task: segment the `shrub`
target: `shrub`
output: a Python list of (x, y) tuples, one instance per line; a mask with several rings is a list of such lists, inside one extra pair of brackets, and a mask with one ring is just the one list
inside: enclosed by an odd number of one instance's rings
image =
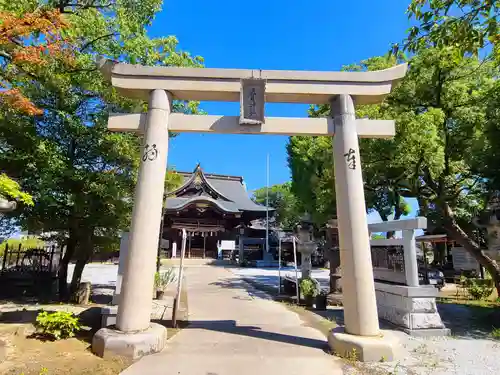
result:
[(68, 338), (74, 336), (76, 332), (80, 330), (81, 326), (78, 318), (73, 313), (60, 311), (51, 313), (42, 310), (37, 316), (35, 325), (38, 332), (42, 335), (50, 338), (56, 340)]
[(491, 334), (492, 337), (496, 340), (500, 340), (500, 328), (497, 328), (493, 327)]
[(300, 289), (304, 297), (316, 297), (318, 294), (318, 290), (316, 284), (313, 279), (309, 278), (305, 278), (300, 280)]
[(493, 292), (493, 284), (491, 279), (490, 279), (467, 278), (464, 283), (467, 290), (469, 294), (473, 299), (478, 300), (485, 299), (489, 297)]
[(176, 280), (176, 274), (174, 268), (173, 269), (172, 267), (163, 272), (156, 272), (155, 275), (155, 279), (154, 284), (156, 289), (159, 290), (163, 290), (167, 288), (167, 286)]

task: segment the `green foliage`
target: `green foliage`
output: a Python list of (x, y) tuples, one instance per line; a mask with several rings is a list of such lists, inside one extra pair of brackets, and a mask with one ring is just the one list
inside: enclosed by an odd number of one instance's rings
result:
[(492, 330), (491, 335), (495, 340), (500, 340), (500, 328), (495, 328), (495, 326)]
[(175, 271), (173, 267), (169, 267), (166, 271), (161, 272), (157, 272), (155, 273), (154, 284), (156, 290), (164, 290), (172, 283), (176, 280), (176, 275)]
[(478, 55), (481, 49), (491, 46), (492, 55), (500, 62), (500, 40), (499, 27), (500, 3), (496, 0), (412, 0), (407, 10), (408, 16), (418, 23), (410, 29), (406, 44), (406, 48), (413, 52), (421, 51), (430, 47), (453, 47), (453, 57), (456, 62), (466, 53), (471, 53)]
[(39, 333), (45, 337), (48, 337), (54, 340), (64, 339), (69, 338), (74, 336), (76, 332), (80, 330), (81, 326), (78, 318), (73, 313), (61, 311), (50, 313), (42, 310), (37, 316), (35, 325)]
[(300, 287), (301, 294), (305, 297), (315, 297), (317, 296), (319, 292), (316, 284), (314, 280), (310, 278), (304, 278), (300, 280), (299, 288)]
[[(274, 216), (279, 227), (288, 229), (290, 228), (294, 228), (300, 217), (300, 213), (297, 200), (291, 190), (291, 182), (287, 182), (282, 184), (277, 184), (270, 187), (268, 192), (269, 200), (269, 207), (275, 209)], [(257, 203), (264, 205), (266, 205), (267, 197), (267, 188), (263, 187), (254, 191), (252, 199)]]
[(23, 203), (31, 206), (34, 204), (31, 195), (20, 190), (20, 186), (17, 182), (11, 179), (5, 174), (0, 174), (0, 197), (3, 197), (7, 199), (13, 199)]
[[(162, 0), (130, 1), (81, 1), (63, 2), (58, 0), (44, 1), (27, 0), (14, 3), (3, 2), (0, 9), (23, 15), (37, 8), (60, 9), (68, 27), (61, 31), (68, 46), (70, 66), (62, 65), (54, 61), (38, 66), (35, 72), (15, 69), (10, 59), (0, 55), (3, 72), (12, 72), (11, 87), (21, 91), (44, 114), (35, 116), (0, 109), (0, 137), (2, 141), (2, 152), (0, 156), (0, 169), (16, 179), (33, 197), (34, 206), (24, 206), (17, 213), (16, 220), (23, 229), (56, 233), (56, 239), (68, 243), (67, 258), (76, 258), (85, 263), (95, 251), (106, 251), (117, 248), (119, 232), (129, 227), (139, 161), (140, 139), (132, 134), (112, 133), (107, 130), (108, 112), (139, 112), (147, 109), (146, 103), (121, 97), (97, 69), (95, 62), (97, 55), (121, 62), (146, 65), (200, 67), (203, 59), (178, 50), (178, 40), (173, 36), (150, 38), (147, 34), (147, 29), (162, 6)], [(173, 102), (174, 111), (186, 113), (198, 112), (198, 103)], [(82, 267), (78, 267), (71, 282), (74, 287), (78, 285)], [(168, 189), (172, 175), (168, 173), (166, 184)]]
[[(449, 48), (427, 48), (409, 59), (409, 70), (405, 77), (381, 105), (357, 105), (356, 112), (358, 118), (383, 119), (396, 119), (396, 137), (389, 139), (360, 139), (360, 151), (368, 210), (374, 209), (382, 213), (394, 211), (394, 218), (406, 211), (401, 205), (404, 198), (416, 198), (419, 206), (419, 215), (428, 217), (429, 227), (445, 229), (449, 236), (470, 252), (484, 265), (498, 284), (500, 280), (500, 269), (491, 259), (485, 256), (474, 241), (472, 220), (485, 206), (486, 198), (493, 187), (500, 187), (498, 176), (500, 169), (499, 137), (500, 133), (498, 102), (500, 86), (497, 81), (498, 69), (494, 63), (471, 56), (456, 58), (456, 51)], [(333, 188), (334, 184), (331, 138), (323, 137), (291, 137), (288, 147), (289, 162), (292, 173), (292, 190), (309, 212), (314, 212), (323, 220), (329, 215), (333, 216), (335, 199)], [(385, 56), (372, 58), (345, 68), (349, 70), (369, 70), (383, 68), (405, 59), (400, 54), (398, 58)], [(311, 107), (310, 116), (327, 116), (327, 106)]]
[(464, 285), (466, 288), (469, 295), (475, 300), (481, 300), (486, 299), (492, 295), (494, 287), (493, 286), (492, 280), (485, 279), (471, 278), (466, 278), (464, 281)]
[(14, 238), (3, 241), (0, 245), (0, 257), (4, 252), (7, 245), (11, 249), (19, 249), (20, 246), (23, 249), (29, 249), (42, 248), (45, 246), (45, 242), (37, 237), (33, 236), (19, 239)]
[(181, 175), (174, 170), (170, 169), (168, 169), (165, 178), (165, 193), (171, 192), (178, 188), (182, 185), (183, 181), (183, 179)]
[(297, 205), (298, 212), (307, 212), (311, 214), (312, 219), (318, 226), (322, 226), (328, 220), (336, 216), (336, 209), (335, 192), (333, 168), (333, 156), (332, 141), (330, 137), (317, 137), (295, 136), (290, 138), (287, 145), (288, 161), (292, 176), (292, 182), (291, 191), (298, 200)]

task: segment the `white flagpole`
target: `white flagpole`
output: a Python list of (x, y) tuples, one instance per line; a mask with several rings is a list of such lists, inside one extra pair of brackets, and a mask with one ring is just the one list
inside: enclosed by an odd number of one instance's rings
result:
[(269, 252), (269, 153), (267, 154), (266, 165), (266, 251)]

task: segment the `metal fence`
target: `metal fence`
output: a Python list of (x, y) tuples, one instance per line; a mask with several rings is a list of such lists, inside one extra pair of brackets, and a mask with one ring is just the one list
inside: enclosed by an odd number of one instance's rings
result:
[(11, 272), (49, 273), (57, 272), (62, 254), (61, 249), (57, 249), (55, 245), (42, 248), (23, 248), (21, 244), (16, 248), (13, 247), (9, 248), (8, 243), (5, 248), (1, 265), (0, 274)]
[(38, 295), (42, 293), (52, 293), (54, 288), (60, 261), (63, 254), (62, 248), (58, 248), (55, 246), (49, 246), (41, 248), (23, 248), (21, 244), (17, 247), (10, 247), (6, 245), (0, 264), (0, 282), (2, 286), (0, 291), (2, 295), (16, 296), (25, 295)]

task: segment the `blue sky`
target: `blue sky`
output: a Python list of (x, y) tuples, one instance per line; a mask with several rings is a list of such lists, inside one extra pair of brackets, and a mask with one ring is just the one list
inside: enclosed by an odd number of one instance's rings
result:
[[(349, 1), (319, 0), (310, 2), (295, 0), (257, 0), (249, 1), (227, 0), (203, 1), (199, 0), (167, 1), (150, 29), (150, 36), (175, 35), (179, 41), (179, 48), (204, 58), (206, 67), (227, 68), (307, 70), (339, 70), (341, 66), (386, 53), (393, 42), (398, 42), (402, 40), (409, 25), (405, 10), (409, 1), (393, 0), (372, 1), (367, 0)], [(169, 149), (169, 165), (179, 170), (192, 170), (199, 161), (206, 172), (244, 176), (249, 191), (266, 185), (266, 154), (270, 153), (270, 184), (282, 183), (290, 179), (285, 147), (288, 137), (277, 136), (190, 134), (182, 134), (171, 141)], [(266, 116), (307, 117), (307, 106), (291, 104), (266, 104)], [(220, 103), (204, 102), (201, 107), (210, 114), (239, 115), (239, 103)], [(370, 221), (376, 221), (378, 215), (370, 215)]]

